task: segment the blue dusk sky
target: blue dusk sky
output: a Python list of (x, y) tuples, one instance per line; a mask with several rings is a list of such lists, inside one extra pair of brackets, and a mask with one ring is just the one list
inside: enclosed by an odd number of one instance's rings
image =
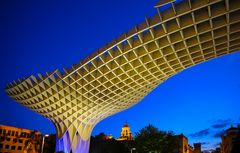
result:
[[(0, 124), (39, 130), (44, 133), (55, 133), (54, 125), (47, 119), (31, 111), (15, 102), (7, 96), (4, 90), (6, 84), (16, 79), (34, 74), (48, 72), (58, 68), (69, 67), (73, 64), (78, 62), (97, 49), (118, 36), (145, 20), (145, 16), (152, 16), (158, 12), (153, 6), (158, 0), (92, 0), (72, 0), (68, 1), (62, 0), (0, 0), (0, 71), (1, 75), (0, 84)], [(160, 85), (140, 102), (131, 108), (108, 118), (99, 123), (94, 129), (92, 134), (95, 135), (101, 132), (115, 136), (119, 138), (122, 126), (127, 120), (133, 133), (150, 123), (162, 130), (170, 130), (178, 134), (184, 133), (189, 139), (190, 144), (197, 142), (202, 142), (204, 148), (211, 148), (216, 146), (220, 141), (219, 135), (225, 129), (240, 122), (240, 52), (236, 52), (198, 65), (190, 68), (172, 77)]]

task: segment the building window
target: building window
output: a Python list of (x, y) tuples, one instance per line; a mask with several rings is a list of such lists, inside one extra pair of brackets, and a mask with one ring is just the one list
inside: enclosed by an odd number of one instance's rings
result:
[(22, 150), (22, 147), (20, 146), (18, 146), (18, 150)]
[(15, 150), (16, 148), (16, 146), (11, 146), (11, 150)]
[(0, 148), (3, 148), (3, 144), (0, 144)]
[(11, 137), (12, 136), (14, 136), (15, 132), (16, 131), (12, 131)]
[(3, 134), (7, 133), (6, 132), (5, 128), (3, 131)]
[(0, 134), (2, 134), (2, 129), (0, 129)]
[(17, 133), (16, 131), (15, 136), (18, 136), (18, 132)]
[(0, 137), (0, 141), (4, 141), (4, 137), (2, 137), (4, 136)]
[(13, 140), (13, 143), (16, 143), (17, 141), (17, 139), (15, 137)]
[(23, 140), (21, 139), (19, 139), (19, 143), (23, 143)]
[(11, 130), (8, 130), (8, 131), (7, 135), (10, 136), (11, 134)]
[(9, 145), (5, 145), (5, 149), (9, 149)]
[(12, 140), (10, 138), (6, 138), (7, 142), (8, 141)]

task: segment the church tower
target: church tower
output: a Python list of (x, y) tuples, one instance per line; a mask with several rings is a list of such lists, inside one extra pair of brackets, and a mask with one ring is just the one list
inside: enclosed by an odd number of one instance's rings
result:
[(117, 140), (133, 140), (132, 133), (131, 133), (129, 125), (128, 125), (126, 122), (122, 128), (120, 139), (119, 137)]

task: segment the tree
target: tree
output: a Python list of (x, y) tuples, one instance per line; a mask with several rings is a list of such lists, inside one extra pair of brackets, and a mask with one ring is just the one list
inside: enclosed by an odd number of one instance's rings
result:
[(105, 134), (101, 132), (101, 133), (95, 136), (95, 140), (100, 141), (106, 140), (105, 139), (106, 135)]
[(158, 129), (150, 124), (149, 125), (143, 128), (138, 132), (136, 134), (136, 139), (135, 137), (137, 152), (140, 153), (174, 153), (177, 143), (174, 137), (174, 136), (173, 132), (167, 132), (158, 130)]
[(132, 142), (133, 141), (118, 141), (114, 139), (105, 139), (106, 137), (107, 136), (103, 133), (101, 133), (95, 136), (96, 137), (91, 137), (90, 146), (90, 148), (89, 153), (129, 153), (130, 151), (129, 145), (131, 148)]

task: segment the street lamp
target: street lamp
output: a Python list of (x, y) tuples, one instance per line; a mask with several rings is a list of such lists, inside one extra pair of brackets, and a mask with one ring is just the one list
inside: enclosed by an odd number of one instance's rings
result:
[(137, 149), (135, 148), (131, 148), (130, 152), (131, 150), (131, 153), (132, 153), (134, 149), (135, 150)]
[(44, 137), (43, 138), (41, 146), (41, 153), (43, 153), (44, 146), (45, 138), (46, 137), (50, 136), (47, 134), (42, 136)]

